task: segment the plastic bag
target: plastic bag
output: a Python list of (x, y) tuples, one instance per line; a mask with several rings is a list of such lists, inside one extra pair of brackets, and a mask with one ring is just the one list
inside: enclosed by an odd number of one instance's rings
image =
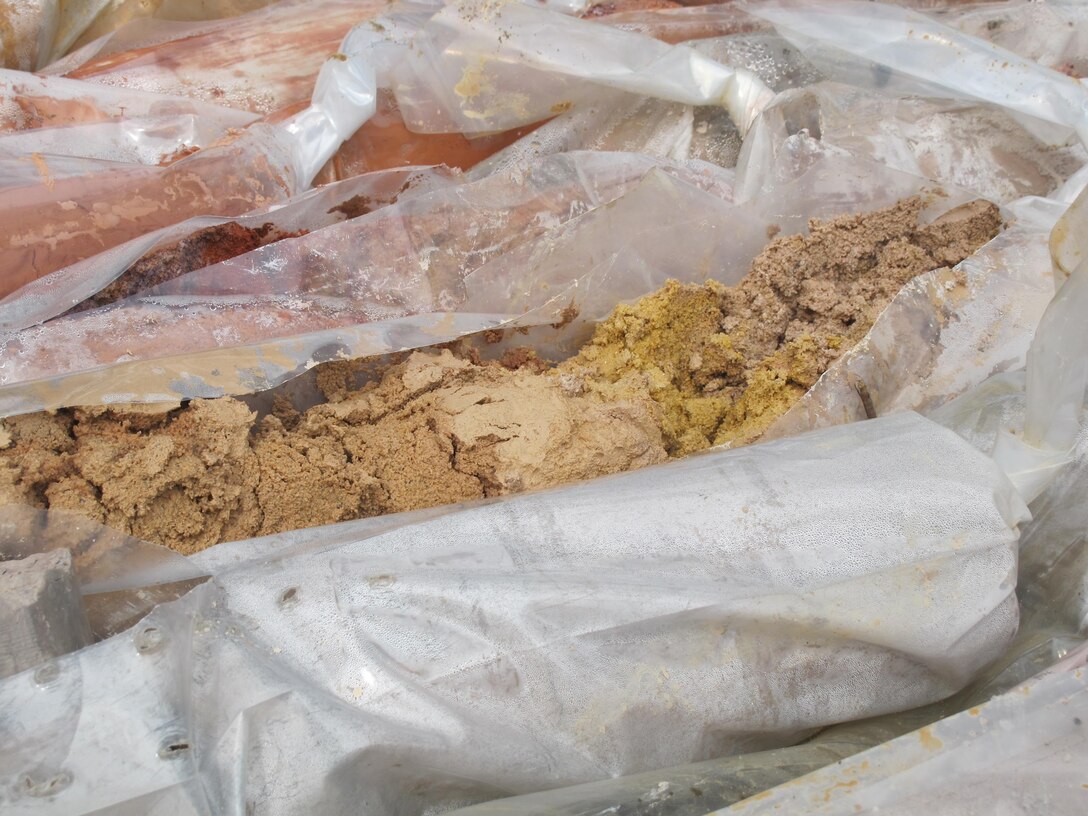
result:
[[(27, 673), (0, 684), (0, 704), (21, 739), (9, 745), (5, 775), (38, 783), (63, 774), (51, 801), (71, 812), (150, 804), (145, 795), (191, 813), (249, 806), (257, 812), (412, 812), (794, 741), (817, 725), (927, 702), (955, 690), (1002, 650), (1015, 630), (1015, 527), (1027, 518), (1024, 506), (994, 464), (950, 432), (914, 415), (906, 414), (732, 452), (717, 452), (594, 482), (487, 504), (358, 539), (352, 524), (279, 536), (268, 549), (247, 541), (250, 559), (216, 572), (232, 544), (193, 559), (217, 577), (179, 602), (159, 607), (133, 631), (57, 661), (57, 682), (35, 687)], [(6, 804), (13, 813), (33, 803), (25, 795)]]
[[(414, 168), (410, 167), (357, 177), (302, 193), (271, 209), (257, 210), (232, 219), (208, 216), (193, 218), (140, 236), (114, 248), (40, 278), (0, 302), (0, 331), (8, 333), (36, 325), (62, 314), (97, 295), (96, 301), (106, 302), (108, 293), (113, 301), (149, 288), (162, 279), (161, 273), (149, 280), (142, 280), (136, 262), (153, 254), (166, 252), (188, 236), (225, 224), (236, 224), (246, 230), (260, 234), (258, 244), (270, 243), (270, 239), (310, 232), (379, 208), (411, 193), (456, 183), (454, 175), (437, 168)], [(119, 286), (116, 282), (125, 275), (134, 276), (129, 286)], [(208, 264), (197, 258), (194, 269)], [(231, 251), (230, 246), (211, 254)]]
[(773, 94), (750, 73), (725, 67), (684, 46), (670, 46), (643, 36), (602, 26), (520, 3), (485, 6), (469, 1), (448, 6), (434, 15), (393, 70), (393, 89), (408, 128), (425, 132), (457, 131), (467, 133), (499, 131), (538, 121), (584, 103), (598, 85), (691, 105), (724, 105), (743, 133)]
[(717, 813), (728, 814), (800, 813), (845, 814), (878, 810), (883, 814), (912, 814), (924, 811), (943, 814), (969, 814), (987, 812), (1036, 813), (1041, 806), (1055, 813), (1081, 813), (1088, 804), (1088, 792), (1083, 785), (1083, 770), (1088, 760), (1088, 740), (1081, 725), (1088, 713), (1088, 644), (1083, 645), (1050, 671), (1007, 694), (779, 788), (773, 789)]
[(963, 32), (988, 41), (1049, 68), (1076, 77), (1084, 76), (1088, 70), (1085, 58), (1088, 33), (1088, 15), (1081, 5), (1059, 1), (1055, 3), (1006, 2), (980, 6), (970, 5), (935, 11), (938, 20)]
[(0, 70), (0, 132), (25, 130), (119, 120), (123, 117), (146, 117), (180, 115), (191, 115), (222, 128), (240, 128), (258, 120), (254, 114), (183, 97), (115, 88), (58, 77), (47, 77), (16, 71)]
[(202, 0), (198, 4), (185, 0), (61, 0), (61, 12), (49, 62), (54, 62), (70, 51), (113, 32), (130, 21), (150, 17), (163, 20), (188, 21), (234, 17), (274, 3), (281, 0)]
[(995, 202), (1007, 203), (1024, 196), (1048, 196), (1087, 163), (1088, 156), (1082, 146), (1055, 147), (1044, 144), (1001, 109), (979, 104), (917, 97), (897, 97), (836, 83), (816, 83), (799, 90), (780, 94), (761, 116), (747, 138), (738, 170), (745, 190), (763, 183), (769, 164), (787, 138), (804, 129), (826, 146), (834, 146), (903, 171), (966, 189)]
[(46, 164), (56, 156), (78, 157), (132, 164), (163, 165), (211, 144), (227, 135), (227, 128), (221, 124), (192, 114), (127, 118), (117, 121), (37, 129), (0, 135), (0, 158), (25, 160), (25, 156), (38, 154)]
[[(475, 168), (472, 175), (478, 177), (543, 155), (570, 150), (617, 150), (637, 152), (674, 160), (695, 159), (712, 162), (726, 168), (735, 166), (741, 149), (742, 134), (723, 108), (711, 105), (694, 106), (639, 96), (619, 91), (603, 90), (576, 107), (548, 121), (514, 144)], [(750, 71), (775, 91), (817, 80), (815, 73), (783, 39), (774, 35), (759, 34), (701, 40), (692, 46), (696, 51), (733, 67)]]
[[(476, 269), (522, 242), (536, 240), (547, 253), (551, 231), (628, 191), (661, 163), (634, 154), (569, 154), (545, 160), (533, 173), (490, 177), (474, 184), (436, 190), (299, 238), (286, 240), (176, 279), (144, 297), (64, 318), (8, 336), (4, 347), (7, 413), (39, 409), (40, 400), (83, 403), (105, 400), (158, 401), (186, 396), (242, 393), (272, 387), (323, 360), (373, 355), (442, 342), (513, 320), (537, 309), (537, 323), (556, 323), (568, 305), (543, 288), (530, 289), (518, 304), (495, 303), (496, 313), (469, 306), (475, 293), (486, 296), (495, 282), (476, 276)], [(724, 234), (701, 229), (708, 221), (733, 215), (728, 204), (699, 185), (728, 194), (714, 167), (701, 174), (674, 166), (670, 197), (654, 205), (691, 233), (690, 247), (645, 281), (639, 274), (615, 276), (601, 292), (591, 285), (587, 290), (610, 309), (618, 297), (636, 297), (663, 283), (669, 272), (697, 280), (712, 266), (711, 246), (731, 247)], [(590, 282), (598, 263), (563, 266), (560, 281), (578, 288)], [(705, 209), (698, 222), (678, 207), (693, 195)], [(624, 211), (643, 225), (650, 218), (642, 198)], [(624, 243), (636, 254), (652, 240), (648, 235)], [(749, 246), (735, 267), (737, 277), (755, 251)], [(103, 380), (95, 370), (110, 363), (112, 376)], [(584, 246), (580, 258), (597, 253), (597, 246)], [(605, 247), (616, 243), (618, 234), (604, 234)], [(518, 281), (532, 272), (517, 268)], [(139, 332), (139, 346), (127, 339)], [(449, 237), (434, 241), (440, 231)]]
[(388, 5), (383, 2), (360, 3), (356, 0), (322, 0), (315, 2), (278, 3), (237, 17), (203, 23), (171, 23), (149, 20), (130, 23), (125, 28), (48, 68), (47, 73), (115, 87), (190, 97), (228, 107), (266, 114), (309, 99), (318, 72), (329, 55), (337, 52), (341, 42), (353, 26), (381, 13)]
[[(59, 181), (45, 172), (39, 184), (5, 194), (0, 200), (0, 212), (8, 228), (0, 242), (0, 295), (6, 295), (29, 282), (147, 232), (199, 215), (235, 215), (276, 203), (309, 186), (314, 175), (339, 147), (374, 111), (376, 91), (372, 55), (391, 37), (369, 27), (354, 29), (344, 40), (339, 57), (329, 58), (321, 68), (309, 106), (277, 126), (261, 122), (246, 129), (226, 144), (216, 145), (164, 168), (130, 167)], [(398, 16), (385, 18), (393, 27), (400, 23)]]
[(19, 0), (5, 4), (3, 11), (3, 26), (0, 32), (0, 68), (30, 71), (39, 69), (46, 63), (52, 40), (58, 24), (58, 0)]
[[(918, 83), (932, 95), (946, 95), (989, 102), (1019, 114), (1066, 128), (1055, 136), (1055, 143), (1063, 143), (1070, 129), (1077, 132), (1082, 142), (1088, 141), (1088, 90), (1074, 79), (977, 38), (962, 33), (920, 13), (897, 6), (849, 0), (818, 4), (785, 0), (746, 5), (750, 13), (767, 21), (833, 78), (848, 76), (859, 79), (858, 84), (888, 84), (894, 77), (886, 69)], [(885, 69), (873, 71), (873, 64)]]

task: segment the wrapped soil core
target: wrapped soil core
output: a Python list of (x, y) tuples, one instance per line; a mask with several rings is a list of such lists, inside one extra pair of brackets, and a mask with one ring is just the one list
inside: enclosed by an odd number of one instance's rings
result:
[(751, 442), (810, 388), (831, 363), (860, 339), (901, 286), (918, 274), (960, 262), (1000, 231), (998, 208), (981, 200), (955, 209), (930, 225), (919, 225), (921, 200), (912, 198), (875, 212), (810, 223), (810, 234), (772, 240), (738, 286), (668, 284), (661, 290), (615, 310), (576, 356), (554, 367), (525, 351), (485, 363), (476, 354), (433, 349), (415, 352), (360, 390), (327, 387), (327, 402), (300, 413), (284, 403), (261, 421), (237, 399), (196, 400), (172, 411), (140, 406), (81, 408), (7, 418), (0, 429), (0, 501), (76, 511), (141, 538), (188, 553), (224, 541), (537, 488), (638, 468), (718, 444)]

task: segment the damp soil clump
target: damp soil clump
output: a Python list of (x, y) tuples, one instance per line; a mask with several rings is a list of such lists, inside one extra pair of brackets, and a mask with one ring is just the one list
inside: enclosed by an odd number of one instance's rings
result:
[(349, 385), (342, 366), (332, 365), (316, 380), (327, 401), (301, 412), (282, 399), (262, 420), (237, 398), (194, 400), (182, 407), (122, 406), (71, 409), (7, 418), (0, 423), (0, 502), (73, 511), (143, 539), (191, 553), (220, 542), (550, 486), (638, 468), (716, 445), (751, 442), (810, 388), (832, 362), (859, 340), (902, 285), (920, 273), (958, 263), (1000, 231), (998, 208), (974, 201), (925, 226), (919, 223), (923, 202), (913, 197), (876, 212), (810, 223), (809, 235), (775, 238), (756, 259), (739, 285), (675, 283), (613, 312), (575, 357), (555, 366), (526, 349), (510, 349), (500, 360), (484, 361), (470, 346), (417, 351), (381, 371), (362, 389)]
[(997, 207), (981, 199), (954, 209), (929, 225), (919, 224), (923, 201), (916, 196), (874, 212), (809, 223), (809, 234), (775, 238), (754, 261), (747, 275), (733, 288), (712, 281), (702, 286), (673, 283), (631, 305), (618, 307), (574, 358), (562, 364), (561, 370), (595, 381), (612, 382), (638, 371), (648, 378), (650, 395), (662, 407), (664, 441), (671, 456), (681, 456), (713, 445), (751, 443), (810, 388), (834, 360), (858, 342), (902, 286), (919, 274), (959, 263), (997, 234), (1003, 225)]

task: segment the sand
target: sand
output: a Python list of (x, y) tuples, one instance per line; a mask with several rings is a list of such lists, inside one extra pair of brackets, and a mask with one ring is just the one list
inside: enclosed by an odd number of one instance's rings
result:
[(317, 379), (328, 400), (301, 413), (282, 401), (260, 422), (244, 402), (231, 398), (196, 400), (172, 410), (126, 406), (68, 409), (5, 419), (0, 426), (0, 502), (75, 511), (143, 539), (190, 554), (218, 542), (546, 487), (643, 467), (715, 445), (749, 443), (805, 393), (834, 360), (859, 340), (902, 285), (918, 274), (959, 262), (999, 231), (998, 209), (980, 201), (958, 208), (929, 226), (918, 226), (921, 201), (914, 197), (877, 212), (811, 223), (809, 234), (771, 241), (739, 285), (668, 283), (662, 290), (615, 310), (577, 355), (555, 367), (524, 351), (487, 363), (470, 351), (454, 354), (449, 348), (416, 351), (360, 389), (348, 388), (334, 365)]

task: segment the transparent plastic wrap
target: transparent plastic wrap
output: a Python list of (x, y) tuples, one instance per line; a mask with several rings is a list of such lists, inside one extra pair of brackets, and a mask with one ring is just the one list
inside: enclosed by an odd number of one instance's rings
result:
[(599, 25), (521, 3), (490, 5), (469, 0), (446, 7), (433, 16), (394, 69), (392, 86), (408, 128), (425, 132), (455, 131), (473, 133), (505, 130), (544, 119), (582, 104), (603, 86), (688, 105), (723, 105), (743, 133), (773, 94), (750, 72), (728, 68), (685, 46), (671, 46), (641, 35)]
[(460, 133), (440, 134), (423, 134), (410, 132), (406, 127), (391, 93), (386, 89), (379, 89), (375, 114), (351, 135), (317, 174), (313, 184), (324, 184), (379, 170), (416, 165), (441, 165), (466, 171), (533, 132), (535, 125), (495, 134), (487, 134), (468, 137)]
[[(5, 347), (7, 413), (38, 409), (45, 406), (116, 400), (146, 401), (247, 392), (272, 387), (325, 360), (374, 355), (442, 342), (509, 322), (535, 310), (537, 323), (558, 323), (571, 298), (566, 287), (583, 287), (608, 309), (619, 299), (637, 297), (662, 284), (669, 273), (695, 281), (716, 267), (732, 268), (737, 278), (763, 242), (740, 244), (740, 257), (724, 233), (702, 228), (715, 219), (738, 217), (728, 201), (730, 175), (709, 166), (700, 173), (634, 154), (581, 154), (551, 156), (531, 172), (489, 177), (474, 183), (439, 189), (299, 238), (285, 240), (178, 278), (129, 301), (56, 320), (8, 336)], [(495, 285), (493, 276), (479, 276), (476, 271), (520, 243), (534, 241), (545, 262), (557, 229), (620, 197), (661, 166), (668, 172), (654, 181), (667, 196), (649, 206), (645, 195), (622, 209), (623, 233), (601, 233), (594, 244), (575, 244), (575, 261), (557, 270), (566, 300), (542, 286), (529, 287), (519, 304), (493, 303), (496, 312), (472, 309), (473, 298), (487, 298)], [(600, 262), (588, 263), (600, 250), (621, 244), (637, 259), (640, 251), (660, 255), (645, 227), (662, 217), (686, 229), (687, 247), (660, 270), (640, 263), (625, 276), (622, 265), (603, 288), (589, 285)], [(507, 283), (533, 279), (533, 270), (514, 267)], [(705, 208), (698, 221), (691, 218), (693, 204)], [(111, 365), (109, 379), (100, 377), (102, 365)]]
[(53, 37), (58, 27), (58, 0), (15, 0), (11, 2), (5, 2), (0, 10), (3, 24), (0, 28), (0, 68), (30, 71), (39, 69), (47, 62)]
[(384, 530), (367, 521), (213, 548), (192, 561), (216, 577), (179, 602), (158, 607), (136, 629), (56, 661), (55, 682), (35, 685), (30, 672), (0, 683), (0, 705), (15, 734), (4, 763), (6, 811), (33, 812), (44, 784), (51, 806), (73, 812), (169, 805), (174, 812), (413, 813), (721, 755), (793, 743), (819, 725), (916, 706), (956, 691), (1006, 647), (1016, 628), (1015, 582), (1017, 526), (1028, 518), (1025, 506), (994, 463), (948, 430), (910, 413), (735, 451), (717, 451), (634, 473), (436, 515), (385, 520)]
[(61, 11), (49, 63), (55, 61), (72, 50), (109, 34), (131, 21), (150, 17), (163, 20), (182, 21), (210, 20), (238, 16), (275, 3), (280, 0), (201, 0), (195, 3), (188, 0), (61, 0)]
[[(473, 175), (477, 177), (540, 156), (563, 151), (588, 149), (634, 151), (675, 160), (691, 158), (711, 162), (723, 167), (735, 167), (741, 148), (742, 134), (725, 109), (712, 105), (693, 106), (644, 97), (620, 91), (601, 90), (582, 104), (551, 119), (506, 149), (474, 168)], [(750, 71), (775, 91), (816, 81), (819, 77), (782, 38), (772, 34), (757, 34), (738, 37), (722, 37), (703, 40), (692, 45), (696, 51), (730, 66)]]
[(45, 164), (56, 156), (79, 157), (132, 164), (165, 165), (207, 146), (227, 135), (228, 126), (191, 114), (140, 117), (129, 116), (117, 121), (46, 128), (10, 133), (0, 133), (0, 158), (25, 160), (26, 156), (37, 154)]
[(768, 29), (770, 25), (749, 14), (737, 4), (730, 3), (702, 5), (675, 8), (639, 9), (620, 11), (599, 16), (590, 12), (586, 17), (604, 25), (648, 36), (671, 44), (707, 38), (749, 33)]
[(1088, 11), (1081, 4), (1058, 1), (1049, 3), (1007, 2), (977, 6), (973, 5), (936, 10), (935, 15), (943, 22), (965, 33), (984, 39), (1047, 67), (1075, 77), (1082, 77), (1088, 74)]
[[(0, 294), (5, 296), (40, 277), (141, 235), (187, 218), (205, 214), (236, 215), (285, 199), (298, 185), (292, 171), (290, 150), (272, 126), (258, 125), (225, 144), (214, 146), (165, 167), (120, 164), (101, 166), (94, 172), (53, 175), (48, 158), (40, 158), (38, 183), (9, 186), (0, 194), (0, 215), (6, 227), (0, 241)], [(64, 156), (54, 161), (64, 166)]]
[(929, 411), (981, 383), (992, 374), (1014, 370), (1025, 365), (1031, 339), (1061, 280), (1055, 280), (1046, 246), (1047, 237), (1062, 208), (1044, 200), (1025, 200), (1013, 208), (1017, 218), (1003, 233), (953, 269), (941, 269), (919, 276), (905, 286), (887, 307), (861, 342), (841, 356), (809, 391), (767, 430), (767, 438), (903, 410)]
[[(782, 165), (765, 195), (739, 205), (731, 201), (731, 173), (707, 164), (673, 165), (634, 154), (561, 154), (543, 159), (528, 174), (523, 168), (421, 196), (299, 238), (285, 240), (187, 275), (132, 299), (9, 334), (4, 343), (3, 414), (106, 401), (158, 401), (242, 393), (271, 388), (326, 360), (363, 357), (431, 345), (491, 328), (566, 323), (572, 306), (580, 313), (565, 335), (567, 344), (583, 340), (586, 324), (605, 317), (617, 302), (637, 298), (661, 286), (668, 277), (698, 283), (711, 276), (728, 283), (738, 280), (767, 241), (767, 228), (776, 224), (786, 234), (804, 231), (810, 217), (825, 218), (889, 205), (926, 187), (923, 179), (809, 150)], [(933, 215), (973, 198), (952, 190), (930, 210)], [(964, 388), (989, 374), (982, 370), (966, 374)], [(24, 307), (15, 299), (7, 304), (16, 315)]]
[(80, 589), (84, 609), (94, 640), (104, 639), (127, 629), (157, 604), (177, 599), (207, 578), (207, 574), (182, 556), (164, 547), (135, 539), (76, 514), (62, 511), (42, 511), (18, 505), (7, 505), (0, 509), (0, 560), (17, 559), (58, 549), (69, 550)]
[(1088, 739), (1082, 724), (1088, 713), (1088, 642), (1050, 670), (1002, 696), (812, 774), (739, 803), (717, 814), (849, 814), (878, 811), (883, 814), (913, 814), (924, 811), (938, 814), (1037, 813), (1041, 808), (1054, 813), (1080, 813), (1088, 806), (1088, 792), (1083, 781), (1088, 757)]
[[(277, 240), (310, 232), (367, 213), (417, 192), (459, 183), (457, 177), (439, 167), (414, 168), (410, 167), (364, 175), (306, 191), (273, 208), (253, 211), (232, 219), (208, 216), (189, 219), (147, 234), (33, 281), (0, 302), (0, 331), (8, 333), (43, 323), (76, 307), (87, 308), (101, 306), (151, 288), (161, 282)], [(189, 253), (186, 244), (200, 243), (201, 251)], [(220, 229), (226, 225), (237, 225), (244, 234), (233, 228)]]
[(343, 41), (341, 54), (327, 60), (321, 68), (309, 106), (279, 124), (257, 123), (213, 146), (164, 167), (122, 165), (117, 169), (59, 180), (48, 174), (48, 162), (42, 158), (39, 183), (5, 191), (0, 198), (0, 213), (7, 228), (0, 243), (0, 295), (7, 295), (25, 284), (143, 234), (189, 218), (204, 215), (236, 215), (279, 202), (308, 187), (315, 174), (349, 135), (374, 112), (376, 89), (371, 53), (387, 39), (382, 33), (371, 29), (354, 29)]
[(122, 88), (196, 98), (219, 105), (266, 114), (309, 99), (318, 72), (353, 26), (383, 12), (388, 3), (353, 0), (320, 0), (316, 2), (282, 2), (234, 18), (202, 23), (169, 23), (151, 20), (135, 21), (109, 37), (90, 46), (67, 59), (48, 68), (47, 73)]
[[(1069, 456), (1070, 462), (1031, 504), (1032, 519), (1021, 527), (1017, 593), (1022, 608), (1017, 636), (1005, 653), (960, 693), (930, 706), (831, 727), (801, 745), (676, 767), (633, 776), (488, 802), (459, 811), (457, 816), (652, 816), (697, 816), (753, 796), (747, 807), (767, 798), (781, 805), (776, 812), (813, 813), (789, 792), (793, 786), (816, 795), (821, 808), (827, 780), (854, 787), (869, 778), (864, 762), (870, 755), (859, 752), (969, 709), (977, 723), (981, 704), (1016, 687), (1065, 658), (1088, 638), (1088, 548), (1083, 546), (1088, 514), (1083, 498), (1088, 487), (1088, 413), (1081, 412), (1080, 428)], [(948, 427), (984, 453), (992, 453), (1000, 433), (1023, 433), (1026, 410), (1026, 373), (1022, 370), (989, 378), (982, 385), (933, 411), (930, 418)], [(830, 770), (777, 791), (762, 792), (856, 754), (842, 775)], [(1009, 723), (1023, 723), (1031, 703), (1022, 697), (1020, 706), (1008, 707)], [(976, 791), (980, 812), (990, 812), (994, 804)]]
[(9, 70), (0, 70), (0, 132), (18, 131), (119, 120), (123, 117), (144, 117), (182, 115), (192, 115), (223, 128), (241, 128), (256, 121), (258, 117), (254, 114), (184, 97), (114, 88), (60, 77), (49, 77)]
[(744, 189), (761, 184), (767, 173), (768, 165), (786, 140), (803, 129), (827, 146), (834, 146), (903, 171), (966, 189), (995, 202), (1007, 203), (1024, 196), (1048, 196), (1085, 165), (1088, 155), (1080, 145), (1060, 147), (1045, 144), (1003, 110), (993, 106), (920, 97), (898, 97), (837, 83), (821, 82), (779, 95), (760, 117), (746, 140), (738, 167)]
[(745, 6), (754, 15), (768, 21), (832, 79), (842, 79), (866, 87), (902, 87), (930, 95), (986, 101), (1051, 126), (1047, 131), (1055, 145), (1065, 142), (1074, 130), (1084, 143), (1088, 138), (1088, 90), (1075, 79), (978, 38), (965, 34), (922, 13), (898, 6), (852, 0), (818, 3), (799, 0), (775, 0)]

